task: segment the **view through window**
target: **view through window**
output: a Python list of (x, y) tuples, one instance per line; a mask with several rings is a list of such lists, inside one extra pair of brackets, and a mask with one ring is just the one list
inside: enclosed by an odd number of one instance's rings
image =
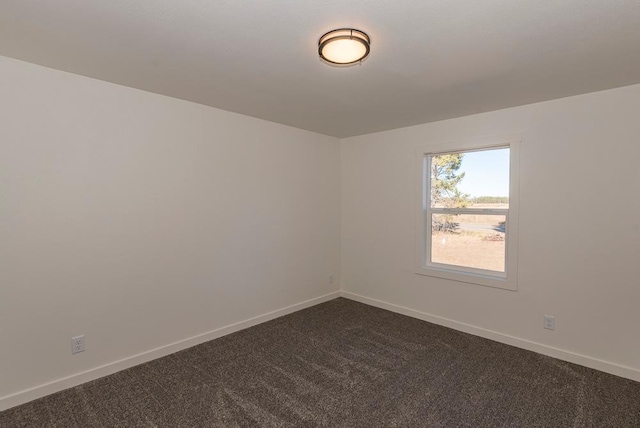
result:
[(507, 237), (509, 225), (509, 199), (510, 147), (505, 147), (477, 150), (426, 155), (425, 161), (426, 197), (425, 223), (426, 241), (426, 265), (447, 268), (493, 276), (506, 277)]

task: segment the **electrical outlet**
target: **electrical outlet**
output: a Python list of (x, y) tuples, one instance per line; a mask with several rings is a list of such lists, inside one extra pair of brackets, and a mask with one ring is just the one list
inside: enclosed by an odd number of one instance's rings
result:
[(85, 339), (84, 334), (80, 336), (72, 337), (71, 341), (72, 347), (72, 354), (74, 354), (85, 351)]
[(544, 328), (547, 329), (551, 330), (555, 330), (555, 316), (548, 315), (544, 315)]
[(333, 284), (334, 282), (334, 276), (332, 273), (330, 276), (329, 274), (329, 278), (328, 282), (329, 284)]

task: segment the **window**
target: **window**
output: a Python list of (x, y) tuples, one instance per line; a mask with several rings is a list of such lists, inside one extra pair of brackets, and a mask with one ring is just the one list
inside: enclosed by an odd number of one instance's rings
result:
[(417, 257), (418, 261), (417, 273), (442, 278), (513, 290), (517, 290), (517, 249), (518, 163), (520, 135), (511, 135), (484, 140), (438, 146), (428, 146), (418, 151), (419, 186), (418, 241)]

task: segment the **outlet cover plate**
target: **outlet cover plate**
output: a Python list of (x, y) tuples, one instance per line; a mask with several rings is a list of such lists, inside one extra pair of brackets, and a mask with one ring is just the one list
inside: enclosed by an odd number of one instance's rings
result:
[(82, 336), (78, 336), (72, 337), (71, 341), (72, 349), (72, 354), (80, 353), (85, 351), (85, 339), (84, 335), (80, 335)]
[(547, 329), (551, 330), (555, 330), (555, 316), (548, 315), (544, 315), (544, 328)]

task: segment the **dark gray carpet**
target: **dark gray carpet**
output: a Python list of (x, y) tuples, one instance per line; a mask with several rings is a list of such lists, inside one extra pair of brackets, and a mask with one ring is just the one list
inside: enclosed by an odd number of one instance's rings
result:
[(305, 427), (640, 427), (640, 383), (634, 382), (344, 299), (337, 299), (47, 397), (0, 413), (1, 427)]

